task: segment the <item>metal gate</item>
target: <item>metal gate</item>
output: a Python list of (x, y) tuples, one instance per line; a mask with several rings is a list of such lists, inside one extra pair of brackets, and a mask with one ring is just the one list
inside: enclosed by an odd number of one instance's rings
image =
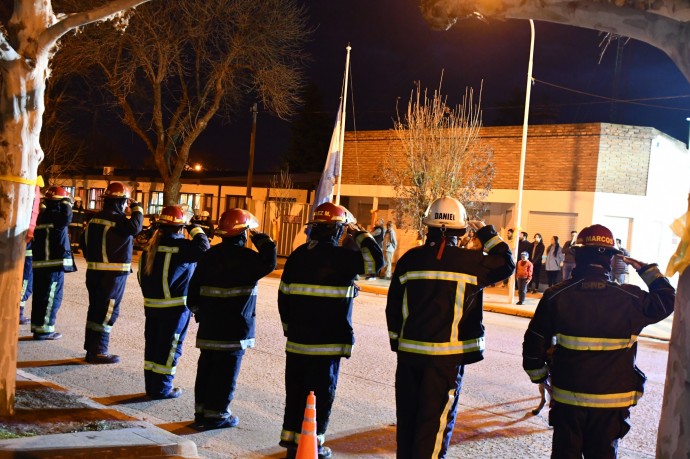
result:
[(295, 247), (300, 245), (306, 241), (305, 227), (311, 208), (311, 204), (303, 203), (272, 201), (268, 201), (265, 205), (263, 228), (270, 228), (269, 234), (276, 242), (278, 256), (289, 256)]

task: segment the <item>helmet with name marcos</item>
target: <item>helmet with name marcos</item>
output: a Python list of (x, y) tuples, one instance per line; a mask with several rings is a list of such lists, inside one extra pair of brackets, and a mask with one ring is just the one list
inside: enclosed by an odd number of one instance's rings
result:
[(573, 245), (574, 248), (593, 248), (602, 251), (607, 251), (618, 254), (623, 253), (616, 247), (614, 237), (611, 231), (603, 225), (595, 224), (584, 228), (580, 231), (574, 244)]
[(351, 223), (354, 218), (350, 212), (345, 207), (334, 204), (330, 202), (326, 202), (316, 207), (314, 211), (313, 218), (308, 224), (324, 224), (341, 225)]
[(430, 227), (450, 229), (465, 229), (468, 225), (468, 219), (466, 211), (463, 205), (456, 199), (450, 196), (446, 196), (435, 200), (430, 204), (425, 213), (422, 223)]
[(219, 219), (218, 227), (214, 233), (220, 237), (227, 237), (238, 236), (248, 229), (253, 229), (258, 227), (259, 223), (255, 216), (249, 212), (245, 210), (237, 208), (233, 208), (224, 212)]
[(106, 189), (103, 194), (103, 198), (108, 199), (127, 199), (131, 198), (131, 191), (129, 187), (124, 184), (120, 182), (111, 182)]
[(164, 207), (158, 219), (158, 224), (165, 226), (181, 226), (185, 224), (185, 215), (182, 209), (179, 206), (173, 205)]
[(63, 187), (59, 186), (51, 186), (45, 193), (44, 199), (52, 201), (60, 201), (66, 199), (71, 201), (71, 197), (67, 191)]

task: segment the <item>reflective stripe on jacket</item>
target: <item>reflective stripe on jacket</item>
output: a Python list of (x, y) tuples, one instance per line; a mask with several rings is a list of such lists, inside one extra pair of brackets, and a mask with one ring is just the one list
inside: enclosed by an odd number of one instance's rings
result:
[(59, 271), (72, 272), (76, 270), (73, 261), (68, 233), (68, 226), (71, 221), (72, 215), (71, 205), (63, 202), (57, 203), (53, 202), (38, 216), (31, 252), (33, 269), (49, 269), (53, 271)]
[(133, 245), (133, 236), (139, 233), (142, 227), (143, 216), (141, 207), (134, 207), (130, 218), (126, 217), (124, 213), (120, 212), (113, 208), (106, 209), (96, 214), (89, 222), (81, 238), (82, 246), (89, 270), (109, 271), (129, 273), (131, 269), (131, 261)]
[(439, 260), (439, 241), (429, 241), (423, 246), (414, 248), (405, 253), (398, 262), (389, 290), (386, 312), (391, 348), (398, 353), (399, 358), (423, 358), (451, 364), (468, 364), (481, 360), (485, 345), (482, 322), (483, 314), (483, 288), (510, 276), (515, 267), (510, 249), (497, 234), (492, 226), (486, 226), (477, 231), (476, 235), (483, 244), (483, 250), (466, 250), (453, 245), (445, 245)]
[[(636, 367), (637, 337), (644, 327), (664, 319), (673, 312), (675, 291), (655, 265), (646, 265), (639, 272), (649, 289), (648, 293), (634, 285), (619, 285), (609, 280), (608, 273), (599, 266), (575, 267), (573, 278), (546, 290), (525, 333), (523, 348), (523, 368), (534, 383), (542, 382), (550, 373), (554, 400), (559, 403), (590, 408), (623, 408), (635, 405), (643, 393), (646, 376)], [(556, 343), (551, 362), (546, 352), (554, 336)]]

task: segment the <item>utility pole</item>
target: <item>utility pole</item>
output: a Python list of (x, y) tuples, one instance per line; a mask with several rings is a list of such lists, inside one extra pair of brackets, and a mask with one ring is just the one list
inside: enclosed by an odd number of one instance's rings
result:
[(247, 186), (245, 202), (245, 209), (249, 211), (249, 206), (252, 196), (252, 183), (253, 177), (254, 157), (255, 147), (256, 129), (258, 108), (257, 107), (257, 103), (254, 103), (251, 110), (252, 116), (252, 127), (250, 141), (249, 161), (247, 181)]

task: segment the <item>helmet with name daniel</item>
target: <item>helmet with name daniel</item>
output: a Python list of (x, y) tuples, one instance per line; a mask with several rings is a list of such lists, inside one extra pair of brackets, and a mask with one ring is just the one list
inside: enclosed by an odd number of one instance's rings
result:
[(580, 248), (592, 248), (597, 249), (600, 251), (607, 251), (618, 254), (623, 253), (616, 247), (614, 237), (611, 231), (603, 225), (595, 224), (582, 229), (579, 233), (573, 247), (577, 249)]
[(450, 196), (446, 196), (435, 200), (430, 204), (425, 213), (422, 223), (430, 227), (450, 229), (465, 229), (468, 225), (468, 220), (467, 213), (463, 205), (456, 199)]
[(245, 230), (257, 228), (259, 223), (255, 216), (249, 212), (245, 210), (237, 208), (233, 208), (226, 211), (221, 215), (215, 234), (221, 237), (230, 237), (242, 234)]
[(106, 189), (103, 194), (103, 198), (108, 199), (127, 199), (131, 198), (131, 191), (129, 187), (124, 184), (120, 182), (111, 182)]
[(323, 224), (342, 225), (353, 222), (354, 218), (350, 212), (343, 206), (336, 205), (330, 202), (325, 202), (317, 207), (314, 211), (313, 219), (307, 224)]
[(44, 199), (52, 201), (60, 201), (66, 199), (71, 201), (71, 197), (67, 191), (63, 187), (59, 186), (51, 186), (45, 193)]
[(165, 226), (181, 226), (185, 224), (185, 215), (182, 209), (179, 206), (173, 205), (164, 207), (158, 219), (158, 224)]

